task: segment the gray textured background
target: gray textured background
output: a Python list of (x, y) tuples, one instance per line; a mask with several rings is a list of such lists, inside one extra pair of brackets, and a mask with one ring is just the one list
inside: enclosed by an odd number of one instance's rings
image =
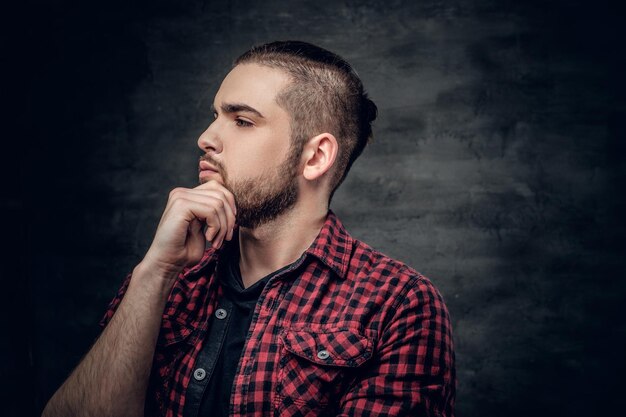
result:
[(211, 119), (209, 108), (214, 94), (233, 59), (253, 44), (278, 39), (302, 39), (336, 51), (354, 65), (380, 110), (373, 143), (368, 147), (333, 201), (333, 207), (354, 236), (427, 274), (442, 292), (452, 314), (457, 356), (459, 416), (591, 416), (615, 411), (624, 388), (626, 333), (622, 304), (626, 297), (624, 250), (625, 169), (623, 19), (602, 1), (413, 0), (363, 1), (187, 1), (87, 2), (82, 6), (59, 0), (50, 2), (26, 1), (5, 11), (2, 41), (5, 60), (2, 90), (13, 111), (8, 113), (2, 161), (3, 195), (1, 211), (6, 247), (3, 265), (1, 402), (4, 416), (34, 416), (98, 335), (96, 324), (121, 281), (147, 250), (171, 187), (197, 184), (197, 137)]

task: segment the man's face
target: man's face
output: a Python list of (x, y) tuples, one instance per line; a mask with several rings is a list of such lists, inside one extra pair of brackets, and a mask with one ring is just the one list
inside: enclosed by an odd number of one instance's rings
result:
[[(236, 66), (225, 78), (214, 100), (214, 121), (198, 139), (198, 145), (205, 153), (200, 159), (199, 182), (204, 183), (212, 179), (219, 181), (234, 194), (237, 207), (237, 222), (240, 226), (253, 228), (275, 218), (293, 206), (298, 198), (297, 171), (300, 153), (291, 147), (290, 128), (290, 118), (287, 112), (276, 103), (276, 96), (290, 81), (282, 71), (254, 64), (245, 64)], [(201, 170), (208, 164), (215, 170)]]

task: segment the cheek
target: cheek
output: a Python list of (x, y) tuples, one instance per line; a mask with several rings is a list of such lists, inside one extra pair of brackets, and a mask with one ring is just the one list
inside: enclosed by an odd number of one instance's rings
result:
[(241, 150), (241, 151), (234, 155), (229, 156), (227, 164), (227, 169), (229, 182), (234, 183), (238, 183), (256, 178), (264, 172), (272, 162), (268, 162), (264, 154), (261, 150), (255, 149), (251, 148)]
[(285, 145), (282, 141), (276, 141), (268, 140), (268, 146), (260, 146), (253, 149), (252, 147), (243, 152), (242, 168), (245, 169), (249, 168), (254, 170), (257, 174), (260, 171), (276, 168), (286, 159), (290, 148), (289, 144)]
[(265, 171), (276, 167), (284, 161), (291, 148), (291, 142), (287, 129), (283, 128), (277, 129), (268, 129), (262, 132), (250, 132), (250, 135), (240, 136), (235, 140), (231, 141), (224, 141), (223, 158), (230, 180), (239, 180), (250, 179), (258, 176)]

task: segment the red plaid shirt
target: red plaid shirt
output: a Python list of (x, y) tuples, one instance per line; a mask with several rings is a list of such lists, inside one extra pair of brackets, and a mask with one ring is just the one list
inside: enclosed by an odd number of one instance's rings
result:
[[(268, 281), (258, 301), (232, 387), (230, 409), (232, 416), (453, 416), (455, 389), (454, 354), (448, 312), (440, 295), (430, 281), (404, 264), (389, 258), (350, 236), (334, 213), (330, 212), (317, 238), (297, 262)], [(207, 324), (223, 292), (215, 273), (219, 252), (209, 249), (198, 265), (184, 270), (174, 285), (163, 313), (161, 329), (156, 348), (146, 407), (146, 415), (182, 416), (186, 392), (197, 356), (206, 340)], [(129, 275), (100, 323), (104, 327), (112, 317), (124, 294), (130, 279)]]

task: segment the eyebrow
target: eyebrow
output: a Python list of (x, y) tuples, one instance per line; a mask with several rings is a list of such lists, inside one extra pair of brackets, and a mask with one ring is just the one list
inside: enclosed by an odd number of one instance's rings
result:
[[(259, 111), (252, 107), (246, 104), (240, 103), (223, 103), (220, 107), (223, 112), (229, 114), (240, 112), (246, 112), (251, 113), (261, 118), (265, 118)], [(215, 108), (212, 104), (211, 109), (214, 113)]]

